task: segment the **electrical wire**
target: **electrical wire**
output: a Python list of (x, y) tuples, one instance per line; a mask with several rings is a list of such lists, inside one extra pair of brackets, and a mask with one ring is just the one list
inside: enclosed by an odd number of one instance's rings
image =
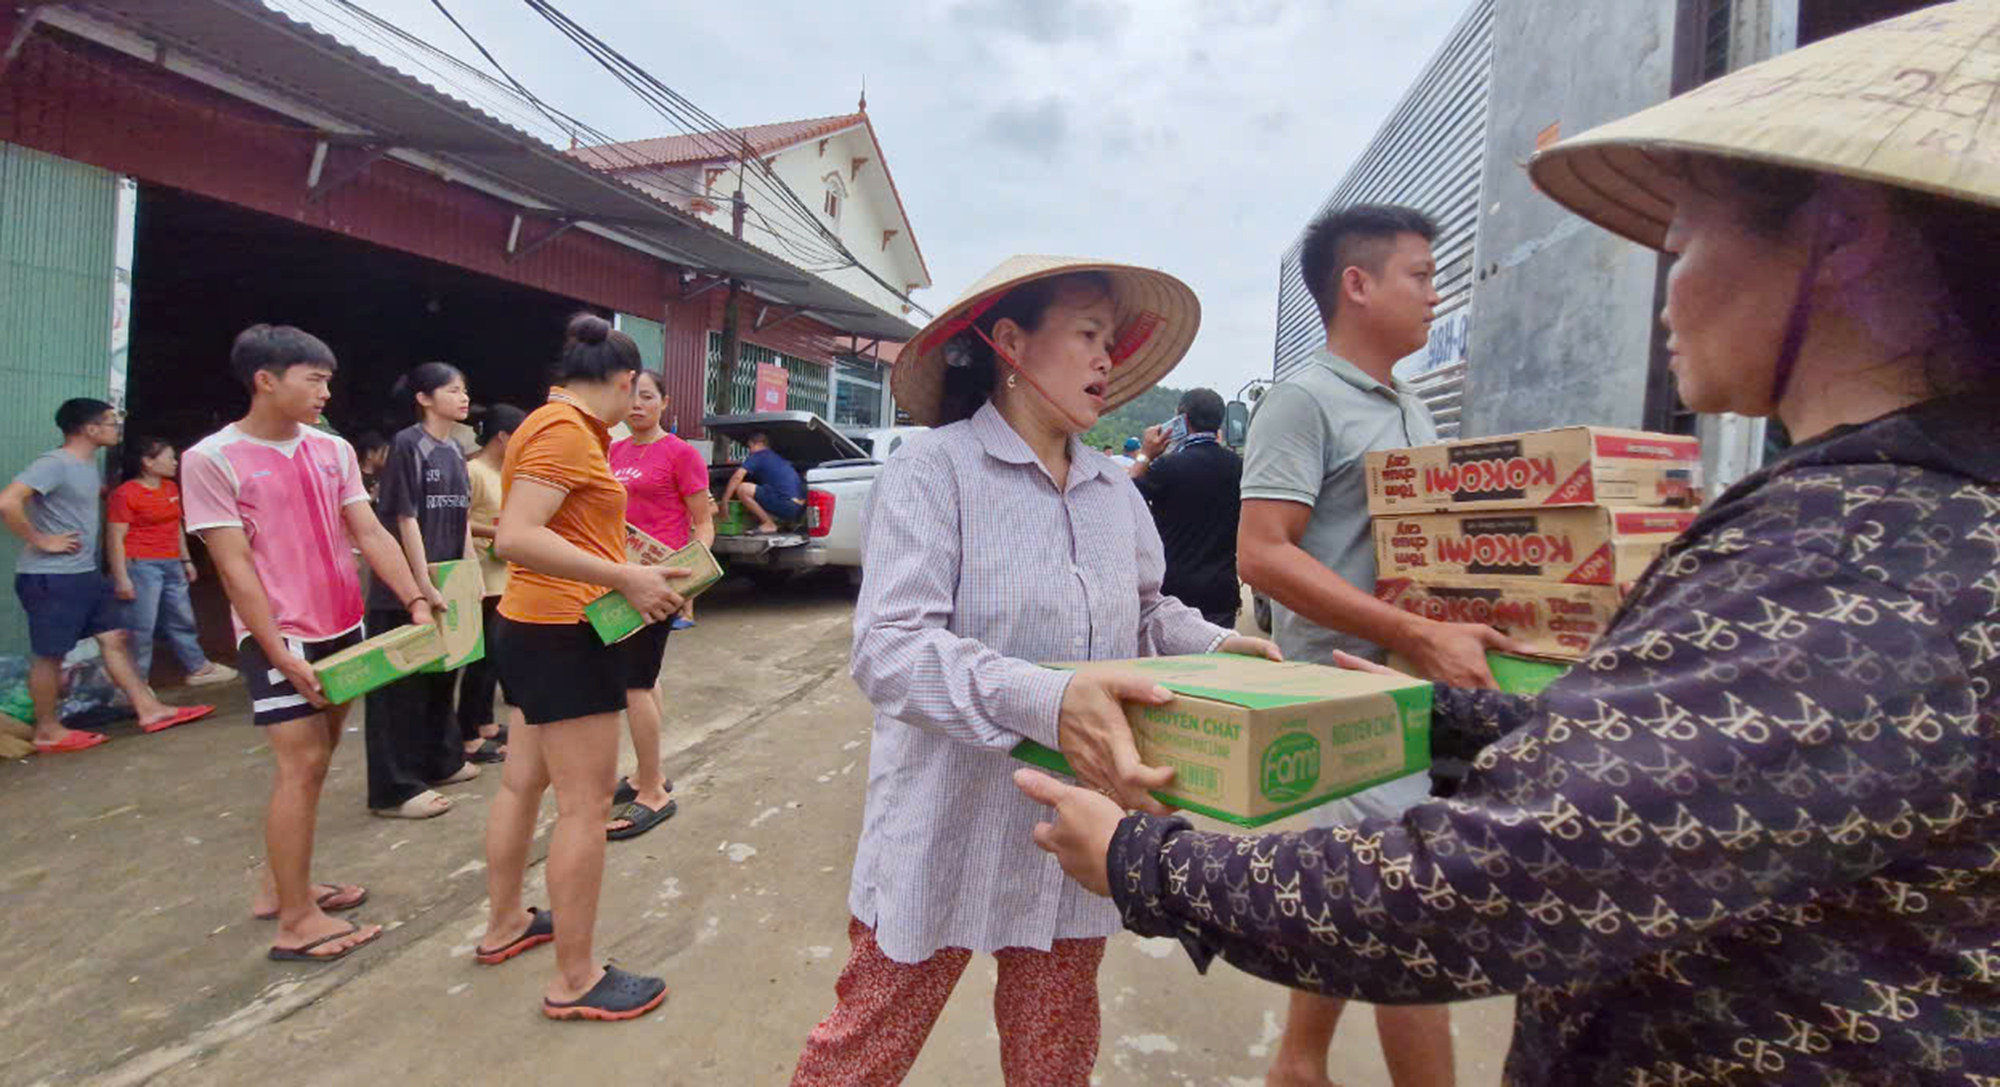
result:
[[(717, 147), (725, 157), (731, 154), (726, 145), (716, 142), (716, 135), (732, 131), (567, 16), (547, 0), (523, 0), (532, 9), (539, 13), (669, 120), (686, 130), (691, 137)], [(859, 268), (885, 290), (928, 317), (930, 313), (861, 262), (774, 171), (753, 156), (739, 152), (734, 154), (741, 165), (741, 174), (769, 182), (769, 194), (779, 198), (780, 210), (790, 210), (802, 224), (814, 229), (831, 248), (854, 267)], [(759, 169), (753, 173), (749, 168), (750, 161), (757, 161)]]
[[(344, 10), (364, 21), (359, 31), (378, 43), (385, 43), (384, 32), (404, 47), (389, 46), (390, 51), (404, 57), (438, 78), (441, 85), (461, 94), (497, 115), (507, 114), (525, 131), (533, 132), (544, 121), (552, 123), (562, 139), (581, 144), (580, 135), (605, 146), (594, 148), (602, 157), (620, 160), (607, 165), (648, 175), (641, 187), (650, 187), (688, 198), (714, 198), (714, 194), (689, 187), (657, 169), (656, 165), (633, 156), (614, 139), (520, 88), (504, 85), (451, 54), (368, 11), (351, 0), (331, 0)], [(518, 123), (526, 115), (515, 109), (493, 108), (493, 98), (479, 96), (462, 82), (453, 79), (422, 60), (426, 56), (435, 58), (497, 93), (512, 105), (527, 104), (534, 106), (538, 120)]]
[[(735, 162), (739, 188), (764, 199), (745, 202), (745, 212), (788, 260), (817, 275), (856, 267), (891, 294), (929, 317), (929, 312), (867, 267), (775, 171), (749, 150), (747, 138), (679, 94), (544, 0), (525, 1), (630, 91), (714, 159)], [(633, 152), (628, 142), (616, 139), (545, 101), (514, 76), (440, 0), (431, 4), (506, 82), (502, 81), (350, 0), (329, 0), (351, 16), (341, 22), (411, 61), (473, 102), (527, 131), (546, 126), (592, 154), (599, 165), (613, 170), (630, 183), (670, 196), (721, 203), (730, 199), (706, 187), (699, 189)], [(431, 58), (494, 93), (478, 94), (425, 59)], [(325, 15), (317, 0), (300, 0)], [(494, 109), (496, 98), (508, 106)], [(770, 215), (758, 205), (769, 203)]]

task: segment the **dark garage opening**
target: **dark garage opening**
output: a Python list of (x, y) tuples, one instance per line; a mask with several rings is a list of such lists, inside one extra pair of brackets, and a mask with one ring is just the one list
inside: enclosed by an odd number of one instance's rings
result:
[[(558, 352), (567, 318), (585, 306), (574, 300), (170, 188), (146, 185), (140, 189), (135, 242), (128, 387), (129, 435), (161, 436), (182, 449), (244, 414), (249, 396), (228, 369), (228, 349), (239, 330), (258, 322), (298, 325), (327, 341), (341, 363), (326, 416), (335, 429), (350, 439), (370, 428), (388, 435), (414, 421), (412, 409), (389, 402), (390, 387), (410, 367), (428, 360), (449, 361), (467, 374), (476, 406), (507, 402), (530, 410), (546, 396), (545, 370)], [(197, 541), (191, 544), (202, 575), (192, 591), (204, 649), (212, 659), (234, 663), (227, 603)], [(177, 681), (179, 665), (162, 646), (154, 654), (156, 685)]]
[(367, 428), (390, 433), (414, 420), (409, 410), (388, 400), (395, 379), (420, 362), (448, 361), (467, 373), (475, 404), (509, 402), (530, 410), (544, 398), (546, 369), (559, 348), (568, 316), (585, 307), (577, 301), (166, 187), (142, 186), (138, 200), (129, 369), (130, 434), (157, 434), (183, 447), (243, 414), (248, 396), (227, 368), (228, 347), (239, 330), (258, 322), (296, 325), (326, 340), (341, 363), (327, 415), (336, 429), (350, 437)]

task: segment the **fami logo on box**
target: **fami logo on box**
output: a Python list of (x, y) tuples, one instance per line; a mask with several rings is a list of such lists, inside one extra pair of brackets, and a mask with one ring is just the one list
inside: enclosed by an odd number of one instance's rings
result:
[(1275, 802), (1286, 802), (1304, 798), (1319, 781), (1322, 747), (1316, 737), (1306, 732), (1289, 732), (1277, 738), (1264, 750), (1260, 770), (1260, 789), (1265, 798)]

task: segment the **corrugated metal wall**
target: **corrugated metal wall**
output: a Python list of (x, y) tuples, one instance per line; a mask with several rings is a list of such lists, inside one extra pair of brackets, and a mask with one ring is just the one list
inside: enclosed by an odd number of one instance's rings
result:
[(708, 360), (708, 309), (706, 297), (690, 301), (670, 300), (665, 307), (662, 347), (662, 368), (681, 436), (693, 440), (707, 436), (700, 422), (710, 407), (705, 395)]
[[(1396, 203), (1416, 207), (1436, 218), (1441, 230), (1434, 247), (1439, 270), (1437, 288), (1442, 297), (1433, 338), (1453, 328), (1452, 314), (1471, 304), (1474, 242), (1486, 129), (1488, 79), (1491, 62), (1495, 0), (1476, 0), (1354, 165), (1315, 214), (1354, 203)], [(1283, 380), (1325, 342), (1324, 328), (1299, 273), (1299, 246), (1295, 242), (1281, 261), (1273, 372), (1274, 379)], [(1465, 368), (1429, 349), (1398, 364), (1398, 375), (1414, 382), (1436, 415), (1442, 435), (1456, 434)]]
[[(34, 457), (59, 443), (53, 412), (63, 400), (78, 396), (108, 396), (111, 309), (115, 250), (116, 176), (108, 172), (0, 142), (0, 385), (7, 392), (0, 400), (0, 480), (9, 480)], [(26, 652), (26, 622), (12, 598), (0, 602), (0, 654)], [(10, 574), (20, 545), (11, 532), (0, 532), (0, 562)]]

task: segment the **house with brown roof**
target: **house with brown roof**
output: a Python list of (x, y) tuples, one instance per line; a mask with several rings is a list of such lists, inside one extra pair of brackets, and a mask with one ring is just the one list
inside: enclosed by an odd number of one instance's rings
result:
[[(913, 309), (900, 297), (931, 286), (931, 277), (863, 98), (855, 113), (721, 131), (577, 148), (574, 155), (698, 216), (725, 231), (733, 229), (732, 195), (741, 190), (745, 204), (743, 238), (894, 315), (909, 316)], [(781, 180), (816, 221), (841, 241), (862, 267), (838, 267), (825, 240), (800, 221), (799, 210), (770, 178)]]

